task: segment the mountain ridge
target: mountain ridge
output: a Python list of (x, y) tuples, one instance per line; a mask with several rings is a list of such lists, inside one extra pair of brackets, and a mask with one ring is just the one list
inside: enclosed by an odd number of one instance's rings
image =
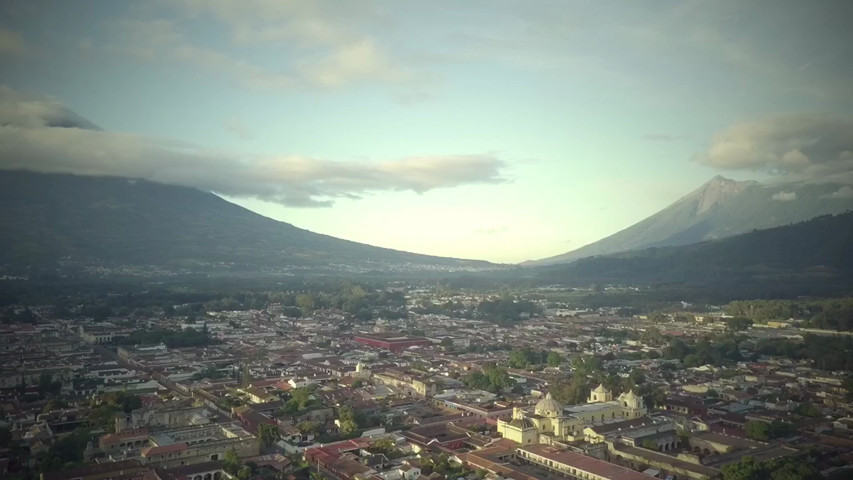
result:
[(800, 222), (822, 215), (837, 214), (853, 208), (853, 198), (839, 198), (832, 195), (843, 186), (836, 184), (797, 184), (767, 185), (752, 181), (736, 181), (718, 175), (695, 190), (682, 197), (658, 212), (626, 228), (595, 242), (565, 253), (543, 259), (525, 262), (524, 266), (536, 266), (568, 263), (587, 257), (607, 255), (653, 247), (687, 245), (717, 238), (724, 238), (752, 231)]
[(793, 280), (826, 281), (836, 282), (848, 289), (853, 272), (853, 257), (847, 254), (853, 247), (853, 210), (835, 215), (825, 215), (794, 224), (756, 231), (727, 238), (680, 246), (656, 247), (610, 255), (584, 258), (572, 263), (536, 267), (532, 269), (542, 279), (572, 283), (584, 283), (593, 282), (629, 284), (720, 284), (732, 289), (734, 282), (759, 284)]
[(0, 171), (0, 263), (11, 267), (80, 264), (113, 267), (123, 265), (156, 265), (188, 269), (231, 268), (263, 270), (315, 268), (364, 271), (394, 269), (487, 269), (499, 267), (486, 261), (431, 256), (372, 246), (313, 232), (260, 215), (213, 194), (192, 188), (121, 177), (101, 177), (38, 173), (20, 170)]

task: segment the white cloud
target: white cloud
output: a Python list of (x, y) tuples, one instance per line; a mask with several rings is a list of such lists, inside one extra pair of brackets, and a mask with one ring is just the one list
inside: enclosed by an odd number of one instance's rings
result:
[(416, 156), (376, 162), (345, 162), (294, 155), (257, 156), (211, 151), (178, 141), (101, 131), (54, 100), (22, 95), (7, 87), (0, 86), (0, 169), (23, 169), (44, 172), (121, 176), (188, 186), (237, 197), (254, 197), (293, 206), (330, 206), (337, 198), (358, 198), (366, 194), (384, 191), (413, 191), (418, 193), (476, 183), (499, 183), (505, 180), (500, 172), (506, 163), (490, 154)]
[(820, 114), (799, 114), (774, 117), (758, 121), (739, 124), (715, 135), (707, 149), (695, 158), (701, 163), (722, 170), (748, 170), (788, 177), (792, 180), (817, 180), (848, 175), (853, 169), (853, 119)]
[[(116, 41), (106, 49), (150, 61), (168, 61), (203, 68), (234, 79), (242, 85), (259, 90), (277, 90), (304, 87), (333, 88), (364, 81), (403, 85), (409, 81), (422, 83), (414, 73), (399, 61), (373, 37), (354, 28), (357, 18), (368, 16), (369, 8), (359, 9), (349, 3), (335, 5), (319, 2), (249, 0), (244, 2), (187, 0), (176, 2), (174, 16), (169, 18), (135, 19), (116, 23), (114, 30)], [(189, 35), (181, 19), (202, 19), (223, 26), (239, 49), (264, 55), (237, 56), (218, 45), (214, 48)], [(272, 49), (277, 52), (273, 57), (266, 53)]]
[(777, 201), (786, 202), (795, 201), (797, 197), (796, 192), (788, 192), (780, 191), (773, 195), (772, 195), (771, 199)]
[(846, 185), (840, 187), (837, 191), (823, 196), (820, 198), (837, 199), (848, 199), (853, 198), (853, 187)]

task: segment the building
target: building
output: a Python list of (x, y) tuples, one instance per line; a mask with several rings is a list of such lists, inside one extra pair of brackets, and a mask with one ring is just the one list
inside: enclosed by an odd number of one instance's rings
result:
[(549, 445), (555, 441), (570, 441), (585, 439), (585, 429), (591, 426), (642, 417), (648, 413), (642, 398), (631, 391), (620, 395), (617, 400), (613, 400), (612, 393), (603, 386), (600, 385), (592, 391), (586, 404), (565, 407), (548, 395), (537, 403), (532, 412), (517, 408), (513, 408), (513, 417), (509, 420), (498, 420), (498, 432), (505, 437), (523, 445), (544, 443)]
[(358, 334), (353, 337), (353, 341), (372, 347), (388, 350), (394, 353), (398, 353), (411, 347), (421, 347), (433, 345), (431, 341), (422, 337), (412, 337), (396, 334)]
[(208, 411), (202, 406), (174, 406), (164, 405), (152, 407), (136, 409), (128, 415), (116, 415), (115, 420), (115, 432), (120, 433), (126, 430), (132, 430), (151, 427), (178, 427), (209, 424)]
[(414, 394), (422, 397), (435, 395), (438, 390), (438, 385), (434, 380), (417, 375), (393, 369), (387, 369), (386, 371), (373, 374), (373, 381), (376, 383), (402, 389), (407, 392), (410, 396)]
[(113, 459), (134, 460), (141, 464), (158, 468), (170, 468), (223, 460), (226, 451), (234, 449), (240, 457), (256, 456), (259, 452), (259, 445), (256, 437), (235, 423), (221, 423), (168, 429), (151, 432), (139, 431), (105, 435), (100, 439), (99, 444), (102, 450), (111, 454)]
[(517, 448), (516, 458), (523, 462), (538, 466), (547, 470), (575, 480), (651, 480), (655, 477), (618, 465), (609, 462), (570, 451), (557, 449), (553, 447), (544, 445), (532, 445)]

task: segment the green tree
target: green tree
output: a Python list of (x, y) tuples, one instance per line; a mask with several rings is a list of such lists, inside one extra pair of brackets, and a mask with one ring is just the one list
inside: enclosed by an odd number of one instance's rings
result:
[(356, 417), (355, 412), (349, 407), (341, 407), (339, 410), (339, 418), (341, 432), (346, 435), (350, 435), (358, 431), (359, 426)]
[(557, 367), (561, 365), (563, 360), (562, 356), (558, 353), (554, 351), (550, 351), (547, 358), (547, 363), (549, 367)]
[(277, 426), (269, 424), (261, 424), (258, 428), (258, 440), (260, 445), (265, 448), (269, 448), (275, 445), (280, 438), (279, 430), (278, 430)]
[(312, 292), (296, 295), (296, 306), (300, 308), (303, 314), (305, 315), (309, 314), (315, 310), (317, 302), (317, 296)]
[(753, 325), (753, 321), (751, 319), (743, 317), (734, 317), (726, 319), (726, 329), (734, 331), (745, 331)]
[(232, 448), (224, 453), (223, 463), (223, 467), (225, 471), (233, 475), (236, 475), (242, 464), (241, 460), (235, 449)]
[(371, 444), (369, 450), (373, 453), (389, 454), (390, 452), (394, 450), (395, 446), (392, 440), (388, 438), (384, 438), (376, 441)]
[(576, 376), (566, 383), (559, 383), (551, 387), (550, 392), (553, 398), (559, 402), (570, 405), (584, 403), (589, 395), (589, 387), (585, 378)]
[(758, 421), (748, 421), (745, 425), (745, 431), (748, 437), (754, 440), (765, 441), (769, 440), (771, 435), (771, 427), (769, 423)]
[(251, 467), (247, 465), (243, 465), (243, 466), (239, 468), (236, 475), (239, 480), (249, 480), (253, 473)]
[(723, 480), (765, 480), (767, 476), (767, 470), (751, 456), (745, 456), (738, 462), (723, 466), (721, 470)]
[(68, 407), (69, 405), (66, 401), (60, 398), (52, 398), (48, 402), (43, 409), (43, 413), (47, 413), (55, 410), (59, 410)]
[(300, 433), (305, 434), (317, 434), (320, 427), (320, 423), (315, 421), (303, 421), (296, 426)]

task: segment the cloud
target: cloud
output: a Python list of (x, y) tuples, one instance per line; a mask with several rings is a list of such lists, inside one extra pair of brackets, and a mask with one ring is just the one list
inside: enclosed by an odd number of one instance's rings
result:
[(853, 187), (846, 185), (842, 186), (836, 191), (832, 193), (824, 195), (820, 198), (835, 199), (848, 199), (853, 198)]
[(0, 57), (9, 57), (22, 56), (26, 50), (25, 43), (20, 33), (0, 27)]
[(660, 134), (655, 134), (653, 133), (644, 135), (645, 140), (660, 142), (672, 142), (684, 140), (686, 137), (682, 135)]
[(787, 177), (792, 180), (803, 180), (840, 179), (851, 174), (853, 170), (853, 119), (820, 114), (796, 114), (769, 118), (763, 120), (735, 125), (715, 135), (707, 149), (696, 156), (697, 162), (722, 170), (747, 170)]
[[(373, 37), (353, 27), (357, 20), (370, 15), (371, 10), (366, 3), (360, 10), (357, 5), (314, 2), (248, 0), (244, 2), (183, 0), (173, 3), (174, 12), (169, 17), (127, 20), (114, 23), (115, 42), (107, 47), (108, 51), (154, 62), (168, 62), (195, 66), (233, 79), (247, 87), (260, 90), (281, 90), (299, 87), (336, 88), (363, 81), (402, 85), (408, 83), (423, 84), (423, 80)], [(229, 48), (205, 42), (193, 35), (187, 25), (198, 19), (224, 27), (232, 42)], [(234, 54), (235, 49), (249, 54)]]
[(238, 138), (242, 140), (248, 140), (254, 138), (254, 132), (241, 120), (236, 118), (228, 121), (225, 125), (225, 130), (230, 133), (234, 135)]
[(500, 183), (505, 181), (501, 172), (506, 162), (490, 154), (415, 156), (376, 162), (346, 162), (293, 155), (257, 156), (211, 151), (183, 142), (100, 130), (54, 100), (21, 94), (7, 87), (0, 86), (0, 168), (87, 175), (122, 176), (193, 187), (235, 197), (254, 197), (291, 206), (328, 206), (340, 198), (356, 199), (373, 192), (408, 191), (423, 193), (431, 190), (480, 183)]
[(100, 130), (97, 126), (72, 111), (54, 99), (38, 95), (18, 92), (5, 85), (0, 85), (0, 126), (13, 126), (32, 129), (51, 127), (76, 128), (94, 130)]
[(780, 191), (773, 195), (772, 195), (771, 199), (775, 201), (788, 202), (796, 200), (797, 196), (796, 192), (788, 192)]

